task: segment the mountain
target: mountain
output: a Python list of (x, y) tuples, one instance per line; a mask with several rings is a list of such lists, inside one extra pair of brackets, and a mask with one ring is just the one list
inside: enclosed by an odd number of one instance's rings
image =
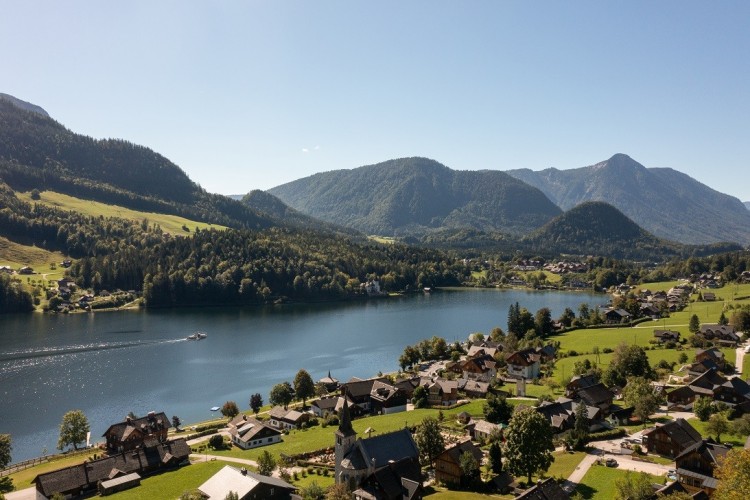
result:
[(527, 169), (507, 171), (510, 175), (540, 189), (564, 211), (586, 201), (606, 201), (617, 208), (639, 225), (659, 237), (690, 244), (703, 244), (724, 241), (730, 241), (746, 244), (750, 243), (750, 214), (736, 198), (718, 192), (675, 170), (667, 168), (647, 168), (623, 154), (617, 154), (607, 160), (588, 167), (567, 170), (549, 169), (535, 172)]
[(748, 210), (750, 210), (750, 202), (743, 202), (743, 203)]
[(147, 148), (122, 140), (98, 140), (72, 132), (42, 112), (29, 104), (19, 107), (18, 100), (0, 99), (0, 179), (16, 191), (51, 190), (81, 198), (94, 200), (139, 210), (178, 215), (194, 220), (236, 227), (260, 228), (270, 226), (272, 222), (238, 201), (223, 196), (208, 193), (190, 179), (180, 168), (163, 156)]
[(488, 232), (504, 232), (520, 235), (540, 226), (562, 212), (541, 191), (502, 172), (496, 171), (455, 171), (431, 159), (414, 157), (393, 160), (349, 170), (339, 170), (320, 173), (273, 188), (269, 192), (299, 211), (317, 218), (356, 229), (366, 233), (387, 236), (422, 236), (447, 229), (471, 229)]
[(0, 93), (0, 100), (4, 100), (9, 102), (21, 109), (35, 113), (45, 117), (49, 118), (49, 114), (45, 110), (39, 106), (33, 104), (19, 99), (11, 95), (3, 93)]
[(696, 246), (690, 246), (659, 239), (643, 229), (612, 205), (604, 202), (584, 202), (552, 220), (534, 232), (522, 238), (521, 243), (530, 251), (545, 254), (590, 254), (618, 258), (651, 261), (674, 257), (699, 256), (742, 249), (738, 244), (719, 244)]
[(280, 225), (285, 225), (301, 229), (316, 230), (318, 231), (323, 230), (338, 233), (348, 234), (352, 236), (363, 236), (352, 229), (326, 222), (320, 220), (304, 214), (288, 206), (275, 196), (267, 192), (260, 190), (254, 190), (242, 197), (241, 202), (252, 209), (268, 217)]

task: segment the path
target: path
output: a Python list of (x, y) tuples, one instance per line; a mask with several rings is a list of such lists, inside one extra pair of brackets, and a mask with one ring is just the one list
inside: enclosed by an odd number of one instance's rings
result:
[(735, 367), (737, 375), (740, 376), (744, 375), (746, 378), (748, 374), (743, 374), (742, 371), (745, 352), (745, 346), (741, 344), (740, 347), (736, 347), (736, 356)]
[(25, 488), (25, 489), (12, 492), (9, 493), (5, 493), (5, 500), (36, 500), (36, 487)]
[[(193, 454), (189, 455), (195, 462), (218, 461), (237, 463), (245, 465), (249, 465), (256, 468), (258, 467), (258, 463), (254, 460), (231, 457), (206, 454)], [(301, 473), (303, 469), (302, 467), (294, 466), (292, 467), (284, 467), (290, 474), (296, 473)], [(280, 478), (280, 469), (277, 467), (272, 474), (273, 477)], [(18, 498), (17, 500), (27, 500)]]

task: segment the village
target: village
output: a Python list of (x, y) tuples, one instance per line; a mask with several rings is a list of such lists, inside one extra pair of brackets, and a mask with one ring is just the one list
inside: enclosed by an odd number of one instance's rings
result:
[[(487, 335), (475, 332), (464, 342), (449, 344), (437, 337), (406, 347), (397, 373), (341, 382), (330, 371), (313, 383), (309, 375), (301, 369), (294, 383), (282, 382), (286, 395), (280, 396), (275, 386), (263, 407), (260, 395), (241, 413), (233, 401), (221, 408), (225, 418), (205, 424), (184, 426), (160, 412), (111, 424), (98, 451), (84, 462), (34, 476), (34, 498), (74, 498), (97, 494), (126, 496), (190, 468), (210, 467), (214, 473), (197, 483), (192, 474), (177, 487), (184, 498), (599, 498), (600, 492), (585, 477), (647, 483), (652, 498), (678, 493), (709, 499), (721, 482), (716, 474), (723, 460), (734, 448), (750, 448), (750, 385), (746, 381), (745, 332), (737, 330), (726, 318), (748, 301), (745, 287), (727, 301), (728, 286), (704, 281), (678, 283), (663, 292), (621, 285), (614, 293), (611, 307), (594, 312), (596, 331), (552, 320), (552, 334), (520, 336), (497, 329)], [(600, 349), (587, 337), (590, 351), (575, 350), (574, 336), (595, 332), (612, 336)], [(699, 303), (711, 307), (718, 322), (694, 324), (691, 312)], [(542, 437), (535, 445), (515, 439), (524, 436), (522, 421), (531, 430), (525, 440)], [(527, 313), (512, 307), (509, 316)], [(298, 384), (301, 372), (311, 380)]]

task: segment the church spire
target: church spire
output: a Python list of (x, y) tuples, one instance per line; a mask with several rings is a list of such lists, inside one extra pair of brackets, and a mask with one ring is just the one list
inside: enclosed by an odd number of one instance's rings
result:
[(346, 398), (346, 394), (344, 394), (344, 403), (341, 411), (339, 427), (338, 432), (345, 436), (356, 435), (356, 433), (353, 429), (351, 422), (351, 417), (348, 404)]

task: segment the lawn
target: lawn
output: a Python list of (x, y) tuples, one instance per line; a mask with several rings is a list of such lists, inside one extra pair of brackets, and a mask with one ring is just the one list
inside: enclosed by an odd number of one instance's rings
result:
[[(624, 478), (628, 471), (602, 466), (593, 465), (588, 471), (575, 491), (581, 494), (584, 499), (608, 499), (615, 498), (616, 494), (616, 489), (615, 482), (619, 479)], [(665, 478), (656, 476), (648, 475), (652, 483), (663, 484)]]
[(433, 500), (475, 500), (498, 499), (513, 499), (514, 495), (495, 495), (478, 493), (462, 491), (450, 490), (446, 488), (432, 485), (426, 488), (424, 497)]
[[(67, 258), (60, 252), (53, 252), (34, 246), (23, 245), (9, 240), (0, 236), (0, 266), (6, 265), (11, 267), (16, 270), (24, 266), (30, 266), (39, 274), (27, 276), (19, 276), (24, 282), (40, 280), (42, 278), (41, 273), (46, 274), (46, 279), (51, 280), (56, 280), (62, 278), (64, 269), (58, 264)], [(50, 264), (56, 264), (56, 269), (50, 269)]]
[(237, 465), (220, 461), (209, 461), (184, 466), (176, 470), (168, 471), (142, 479), (140, 486), (108, 496), (115, 500), (138, 500), (146, 498), (168, 498), (175, 499), (180, 497), (183, 493), (197, 488), (226, 465)]
[(562, 451), (553, 453), (554, 461), (548, 471), (546, 472), (545, 477), (557, 477), (566, 479), (572, 474), (586, 455), (586, 452), (566, 452)]
[(59, 455), (53, 460), (35, 466), (10, 475), (16, 490), (24, 489), (33, 486), (33, 480), (38, 475), (44, 473), (79, 464), (95, 454), (100, 454), (101, 450), (92, 450), (91, 453), (83, 453), (72, 456)]
[[(748, 436), (736, 436), (728, 432), (721, 435), (721, 443), (726, 444), (730, 444), (734, 447), (743, 447)], [(710, 438), (715, 439), (715, 436), (710, 434), (706, 429), (709, 422), (703, 422), (696, 418), (690, 418), (687, 422), (691, 425), (705, 438)]]
[[(304, 430), (295, 430), (283, 436), (283, 442), (250, 450), (242, 450), (236, 447), (226, 450), (212, 451), (211, 454), (252, 459), (257, 459), (263, 451), (268, 451), (277, 457), (283, 455), (291, 455), (329, 448), (333, 448), (335, 427), (318, 425)], [(388, 415), (373, 416), (353, 420), (353, 427), (358, 434), (363, 435), (365, 430), (369, 427), (374, 429), (373, 434), (383, 434), (401, 429), (408, 425), (420, 424), (427, 416), (439, 417), (439, 410), (431, 409), (420, 409), (412, 411)], [(475, 416), (483, 415), (482, 407), (485, 401), (481, 399), (449, 410), (442, 410), (445, 419), (451, 419), (461, 412), (466, 411)], [(193, 445), (193, 449), (198, 449), (202, 444)]]
[(328, 476), (318, 475), (314, 473), (313, 474), (309, 474), (305, 477), (298, 473), (298, 479), (296, 480), (293, 479), (289, 482), (301, 490), (310, 486), (314, 483), (316, 483), (323, 488), (326, 489), (334, 484), (334, 478), (332, 473)]
[[(186, 235), (197, 229), (226, 229), (226, 226), (216, 225), (194, 221), (179, 216), (138, 211), (119, 206), (106, 204), (94, 201), (81, 199), (50, 191), (43, 191), (40, 200), (31, 200), (31, 193), (16, 193), (18, 198), (29, 203), (37, 203), (91, 216), (115, 217), (140, 222), (146, 219), (152, 224), (158, 224), (165, 232), (175, 235)], [(189, 231), (184, 231), (183, 226), (188, 227)]]

